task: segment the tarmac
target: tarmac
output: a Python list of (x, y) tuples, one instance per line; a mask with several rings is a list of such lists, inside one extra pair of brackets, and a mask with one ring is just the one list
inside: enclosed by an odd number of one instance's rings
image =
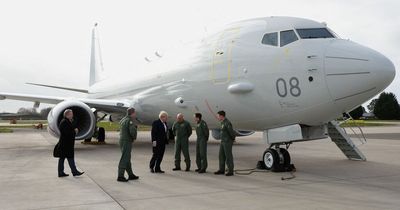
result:
[[(297, 143), (293, 144), (289, 149), (293, 163), (297, 169), (293, 174), (289, 173), (259, 172), (248, 175), (236, 175), (232, 177), (218, 176), (212, 173), (218, 169), (218, 157), (219, 141), (211, 139), (208, 145), (208, 156), (209, 164), (208, 173), (204, 174), (195, 173), (195, 136), (191, 137), (190, 150), (192, 161), (192, 170), (188, 172), (181, 171), (173, 172), (173, 143), (167, 146), (162, 167), (166, 174), (153, 174), (149, 172), (148, 165), (152, 152), (149, 132), (139, 132), (138, 140), (134, 143), (132, 161), (135, 174), (139, 176), (139, 180), (126, 183), (117, 183), (117, 167), (120, 156), (118, 141), (118, 133), (113, 132), (107, 133), (107, 145), (84, 145), (77, 141), (75, 154), (77, 166), (86, 173), (80, 177), (57, 178), (57, 159), (52, 157), (52, 150), (57, 141), (45, 131), (29, 129), (16, 129), (14, 133), (0, 134), (0, 209), (171, 209), (175, 210), (184, 209), (311, 209), (400, 209), (400, 126), (390, 127), (371, 127), (363, 129), (367, 138), (367, 143), (359, 147), (366, 156), (368, 161), (349, 161), (330, 139)], [(237, 139), (233, 151), (236, 169), (253, 169), (266, 148), (260, 133)], [(65, 163), (66, 172), (70, 174), (67, 162)], [(282, 176), (288, 178), (294, 176), (292, 179), (282, 180)], [(361, 144), (357, 139), (355, 144)]]

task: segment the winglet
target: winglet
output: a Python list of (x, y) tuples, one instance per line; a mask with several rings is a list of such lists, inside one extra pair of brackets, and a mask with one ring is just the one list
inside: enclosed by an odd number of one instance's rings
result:
[(101, 55), (100, 43), (97, 30), (98, 23), (95, 23), (93, 28), (92, 31), (91, 50), (90, 61), (90, 69), (89, 82), (89, 86), (91, 86), (100, 81), (104, 79), (104, 75), (103, 77), (104, 72), (103, 63)]

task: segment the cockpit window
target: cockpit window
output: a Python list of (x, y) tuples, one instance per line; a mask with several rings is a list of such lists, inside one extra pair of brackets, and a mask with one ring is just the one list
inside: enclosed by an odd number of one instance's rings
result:
[(296, 41), (298, 40), (297, 36), (293, 30), (289, 30), (287, 31), (281, 31), (280, 34), (280, 45), (281, 47)]
[(334, 38), (334, 37), (330, 31), (326, 28), (309, 28), (307, 29), (296, 29), (297, 32), (301, 38), (302, 39), (308, 39), (325, 38)]
[(276, 46), (278, 46), (278, 33), (276, 32), (272, 33), (269, 33), (265, 34), (262, 40), (262, 44)]

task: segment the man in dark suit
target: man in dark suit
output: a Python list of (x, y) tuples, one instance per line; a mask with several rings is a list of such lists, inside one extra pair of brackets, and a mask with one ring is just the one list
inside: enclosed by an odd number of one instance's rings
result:
[(160, 165), (162, 161), (164, 154), (165, 150), (165, 146), (168, 142), (168, 127), (166, 121), (167, 123), (168, 116), (167, 112), (163, 111), (161, 111), (159, 115), (159, 119), (153, 122), (152, 126), (151, 135), (153, 150), (153, 155), (149, 164), (151, 173), (165, 173), (165, 172), (161, 170)]
[(58, 176), (61, 177), (69, 176), (68, 174), (64, 173), (64, 162), (67, 157), (67, 159), (73, 175), (74, 176), (79, 176), (83, 174), (85, 172), (79, 172), (76, 167), (74, 159), (74, 152), (75, 136), (78, 131), (78, 130), (75, 125), (74, 127), (73, 120), (73, 111), (70, 109), (66, 109), (64, 112), (64, 117), (61, 121), (59, 125), (60, 134), (59, 143), (59, 153), (60, 155), (58, 165)]

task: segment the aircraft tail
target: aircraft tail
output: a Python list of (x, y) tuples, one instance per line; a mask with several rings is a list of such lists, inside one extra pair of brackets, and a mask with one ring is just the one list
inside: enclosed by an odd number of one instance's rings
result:
[(105, 78), (104, 75), (103, 60), (102, 62), (100, 43), (97, 28), (98, 24), (96, 22), (92, 30), (91, 50), (90, 61), (90, 68), (89, 83), (89, 87), (102, 80)]

